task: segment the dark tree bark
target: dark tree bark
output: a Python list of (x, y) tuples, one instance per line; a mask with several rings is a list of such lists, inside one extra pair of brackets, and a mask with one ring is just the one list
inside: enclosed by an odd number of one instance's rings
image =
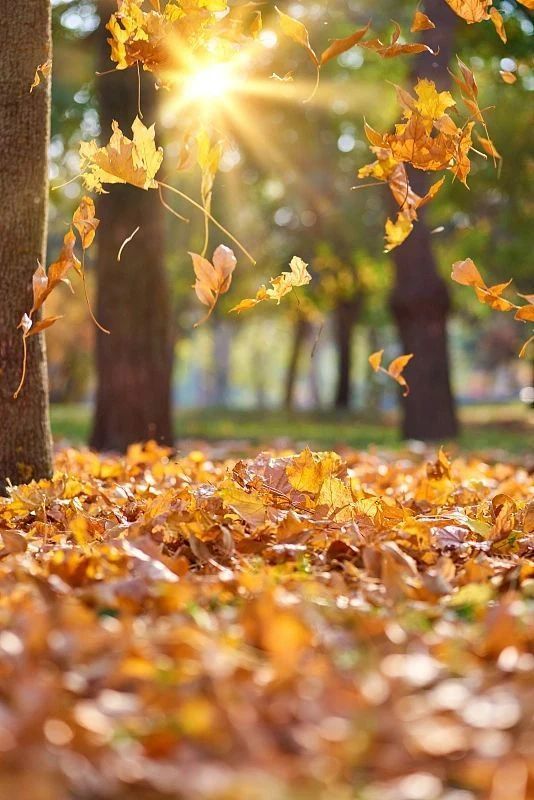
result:
[(22, 352), (21, 332), (17, 329), (21, 316), (32, 307), (32, 276), (38, 260), (45, 264), (45, 242), (47, 222), (47, 154), (49, 137), (50, 81), (46, 78), (31, 95), (30, 90), (36, 67), (51, 56), (50, 0), (28, 0), (17, 4), (0, 0), (0, 51), (2, 62), (0, 73), (0, 190), (2, 200), (2, 213), (0, 217), (0, 272), (2, 279), (0, 306), (0, 493), (5, 491), (7, 480), (15, 484), (50, 477), (52, 470), (52, 452), (49, 420), (45, 346), (43, 336), (37, 335), (28, 340), (27, 374), (24, 387), (16, 401), (12, 398), (21, 374)]
[(302, 351), (310, 330), (310, 323), (303, 315), (298, 314), (293, 325), (293, 335), (288, 365), (286, 375), (284, 395), (284, 408), (287, 410), (293, 410), (295, 399), (295, 393), (298, 376), (298, 369)]
[[(160, 202), (155, 190), (145, 191), (125, 185), (115, 185), (97, 202), (97, 213), (101, 220), (98, 236), (97, 281), (97, 316), (102, 325), (111, 331), (109, 337), (98, 331), (96, 348), (97, 395), (91, 445), (98, 449), (124, 450), (132, 442), (152, 439), (172, 444), (171, 382), (173, 343), (171, 319), (170, 291), (164, 264), (164, 227)], [(98, 81), (102, 138), (108, 141), (112, 120), (117, 120), (125, 135), (130, 136), (131, 125), (138, 111), (137, 76), (134, 69), (102, 76)], [(154, 80), (149, 77), (142, 82), (142, 109), (146, 126), (154, 122), (155, 98)], [(100, 36), (102, 51), (101, 62), (102, 70), (110, 69), (109, 52), (103, 31)], [(121, 244), (139, 226), (139, 232), (125, 248), (120, 263), (116, 257)], [(108, 18), (112, 4), (102, 0), (100, 7), (103, 20)]]
[[(458, 428), (454, 399), (451, 391), (447, 334), (447, 320), (450, 309), (449, 289), (438, 272), (432, 247), (431, 236), (423, 211), (410, 236), (403, 245), (392, 252), (396, 267), (396, 278), (391, 300), (391, 309), (396, 321), (404, 352), (415, 354), (405, 373), (411, 388), (410, 394), (403, 402), (403, 417), (402, 432), (404, 438), (427, 441), (448, 439), (457, 436)], [(451, 80), (447, 70), (452, 54), (457, 17), (442, 0), (425, 0), (425, 11), (436, 24), (436, 29), (425, 32), (424, 40), (436, 51), (439, 47), (439, 55), (421, 54), (415, 58), (412, 79), (428, 78), (434, 81), (440, 91), (449, 88)], [(428, 176), (419, 171), (410, 170), (410, 179), (416, 192), (424, 194), (429, 183)]]
[(335, 399), (335, 408), (339, 410), (348, 410), (351, 404), (352, 364), (352, 336), (354, 328), (361, 305), (360, 298), (342, 301), (337, 304), (334, 314), (334, 333), (338, 357), (338, 372)]

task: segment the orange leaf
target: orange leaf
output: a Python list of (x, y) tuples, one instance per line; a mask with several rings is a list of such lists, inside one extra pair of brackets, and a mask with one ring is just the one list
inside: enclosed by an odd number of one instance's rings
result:
[(33, 325), (27, 334), (28, 337), (35, 335), (41, 332), (50, 327), (58, 320), (62, 318), (61, 314), (60, 316), (51, 316), (38, 321)]
[(382, 350), (375, 352), (369, 356), (368, 360), (371, 366), (376, 373), (380, 370), (384, 350)]
[(505, 43), (507, 42), (507, 36), (502, 16), (498, 10), (494, 7), (492, 7), (489, 12), (490, 17), (501, 40)]
[(505, 70), (501, 70), (500, 75), (503, 81), (508, 84), (514, 84), (517, 80), (517, 76), (512, 72)]
[(308, 30), (304, 24), (281, 11), (275, 5), (275, 9), (279, 16), (282, 32), (295, 42), (303, 47), (307, 52), (314, 65), (319, 68), (320, 62), (310, 43)]
[(81, 201), (73, 216), (73, 224), (80, 235), (83, 249), (88, 249), (94, 240), (99, 221), (95, 216), (95, 205), (92, 199), (88, 196), (84, 196)]
[(527, 305), (519, 308), (515, 315), (515, 319), (522, 321), (529, 322), (534, 322), (534, 305)]
[(485, 283), (473, 260), (470, 257), (462, 261), (455, 262), (452, 267), (452, 271), (451, 278), (456, 282), (462, 285), (469, 286), (486, 288)]
[(412, 23), (411, 28), (411, 32), (417, 32), (432, 29), (436, 27), (430, 18), (424, 13), (416, 10)]
[(217, 302), (219, 296), (227, 292), (230, 286), (233, 272), (237, 262), (233, 250), (221, 244), (214, 252), (212, 263), (197, 253), (190, 253), (193, 263), (196, 280), (194, 288), (200, 302), (208, 306), (210, 315)]
[(352, 34), (344, 38), (333, 40), (329, 46), (321, 55), (320, 60), (320, 64), (323, 65), (332, 59), (351, 49), (354, 46), (359, 43), (368, 31), (370, 26), (370, 21), (365, 27), (356, 31)]

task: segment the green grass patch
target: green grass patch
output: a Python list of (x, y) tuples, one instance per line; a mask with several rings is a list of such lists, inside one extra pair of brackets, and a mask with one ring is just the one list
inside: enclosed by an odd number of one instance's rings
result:
[[(333, 449), (344, 447), (359, 449), (375, 446), (382, 448), (394, 449), (402, 445), (394, 419), (377, 420), (351, 414), (319, 413), (288, 413), (280, 411), (232, 411), (224, 409), (211, 409), (191, 410), (176, 411), (175, 429), (178, 440), (227, 441), (249, 443), (254, 446), (309, 446), (316, 449)], [(532, 429), (527, 420), (528, 411), (524, 406), (514, 405), (509, 407), (497, 406), (466, 407), (460, 411), (463, 429), (457, 445), (464, 451), (500, 450), (519, 455), (532, 452)], [(54, 405), (51, 410), (53, 434), (57, 441), (65, 441), (77, 445), (86, 443), (89, 435), (91, 409), (84, 405)]]

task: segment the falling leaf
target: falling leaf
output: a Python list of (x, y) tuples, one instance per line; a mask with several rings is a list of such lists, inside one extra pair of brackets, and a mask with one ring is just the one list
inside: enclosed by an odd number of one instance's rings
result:
[(411, 27), (411, 32), (417, 32), (432, 29), (436, 27), (430, 18), (424, 13), (416, 9), (414, 16)]
[(504, 82), (508, 84), (512, 84), (516, 83), (517, 79), (517, 76), (512, 72), (505, 70), (501, 70), (499, 74)]
[(308, 30), (304, 24), (298, 20), (286, 14), (275, 6), (275, 9), (279, 17), (281, 29), (283, 33), (296, 43), (302, 46), (306, 51), (315, 67), (320, 67), (320, 62), (310, 43)]
[(237, 261), (232, 250), (224, 245), (220, 245), (214, 252), (212, 262), (197, 253), (190, 253), (193, 263), (196, 280), (194, 287), (198, 300), (209, 308), (208, 315), (202, 321), (208, 318), (211, 314), (220, 296), (229, 290)]
[(271, 279), (272, 288), (267, 290), (267, 296), (275, 301), (279, 304), (281, 299), (294, 288), (303, 286), (309, 284), (312, 278), (307, 269), (308, 265), (300, 258), (296, 256), (291, 259), (289, 272), (282, 272), (280, 276)]
[(383, 58), (390, 58), (402, 55), (411, 55), (426, 52), (435, 55), (437, 54), (427, 45), (422, 43), (400, 43), (401, 29), (398, 23), (394, 22), (394, 28), (389, 43), (385, 43), (379, 38), (372, 39), (362, 42), (360, 46), (371, 50), (375, 52)]
[(34, 79), (30, 88), (30, 93), (40, 84), (42, 79), (45, 79), (50, 76), (52, 69), (52, 59), (47, 59), (43, 64), (39, 65), (36, 69)]
[(356, 31), (352, 34), (341, 39), (336, 39), (332, 41), (328, 48), (323, 51), (320, 58), (320, 64), (322, 65), (344, 53), (349, 50), (361, 41), (368, 31), (370, 26), (370, 21), (365, 27)]
[(34, 324), (33, 324), (27, 335), (32, 336), (37, 334), (52, 326), (56, 321), (63, 317), (60, 315), (56, 315), (48, 317), (39, 320)]
[(479, 271), (474, 262), (470, 257), (461, 261), (455, 262), (452, 267), (452, 271), (451, 278), (456, 282), (466, 286), (479, 287), (485, 287), (485, 283)]
[(383, 349), (370, 355), (368, 360), (372, 368), (375, 372), (381, 372), (387, 375), (397, 382), (404, 389), (403, 396), (406, 397), (409, 393), (409, 387), (403, 375), (403, 371), (413, 357), (413, 354), (407, 354), (399, 356), (392, 361), (387, 369), (382, 366)]
[(108, 144), (104, 147), (99, 147), (95, 141), (81, 143), (80, 150), (82, 179), (88, 191), (104, 192), (103, 184), (127, 183), (146, 190), (158, 187), (155, 178), (163, 159), (163, 149), (155, 147), (155, 126), (145, 127), (137, 116), (132, 125), (133, 140), (124, 136), (116, 121), (112, 123), (112, 135)]
[(477, 136), (479, 142), (485, 152), (492, 157), (496, 159), (502, 159), (502, 157), (491, 140), (485, 137)]
[(499, 36), (503, 43), (507, 43), (507, 35), (504, 27), (504, 23), (501, 13), (494, 7), (490, 8), (489, 15)]
[(300, 257), (294, 256), (290, 264), (290, 272), (281, 272), (281, 275), (271, 279), (271, 288), (266, 288), (263, 284), (258, 290), (255, 298), (248, 298), (243, 300), (237, 305), (230, 310), (237, 313), (254, 308), (257, 304), (266, 300), (274, 300), (279, 304), (281, 299), (295, 288), (309, 284), (312, 279), (307, 269), (308, 265)]
[(445, 0), (456, 14), (465, 20), (469, 24), (480, 22), (489, 18), (488, 8), (491, 6), (492, 0)]
[(84, 196), (81, 201), (73, 216), (73, 224), (80, 235), (81, 239), (82, 247), (85, 250), (90, 247), (94, 240), (99, 221), (95, 216), (95, 206), (94, 202), (90, 197)]
[(385, 252), (389, 252), (402, 244), (408, 237), (414, 228), (413, 221), (405, 214), (400, 211), (395, 222), (388, 218), (385, 225), (385, 240), (386, 238)]

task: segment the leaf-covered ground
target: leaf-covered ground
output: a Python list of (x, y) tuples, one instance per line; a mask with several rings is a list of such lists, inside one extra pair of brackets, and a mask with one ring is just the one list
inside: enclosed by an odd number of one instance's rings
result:
[(122, 460), (69, 449), (58, 454), (54, 481), (12, 489), (9, 499), (0, 499), (0, 679), (0, 797), (28, 800), (163, 800), (529, 800), (534, 797), (534, 703), (532, 630), (534, 489), (530, 475), (518, 464), (489, 464), (470, 457), (452, 462), (441, 452), (428, 463), (406, 453), (388, 457), (355, 452), (342, 459), (333, 453), (263, 454), (247, 461), (215, 460), (198, 451), (176, 460), (168, 450), (134, 446)]

